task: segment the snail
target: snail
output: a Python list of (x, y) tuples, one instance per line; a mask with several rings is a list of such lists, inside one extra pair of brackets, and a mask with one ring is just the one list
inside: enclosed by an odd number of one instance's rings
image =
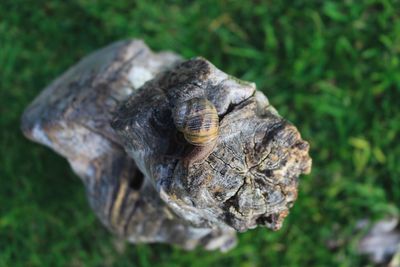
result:
[(195, 97), (176, 104), (173, 110), (172, 115), (175, 125), (178, 131), (182, 132), (186, 141), (194, 146), (192, 150), (184, 157), (184, 164), (188, 165), (201, 162), (211, 154), (217, 142), (219, 131), (219, 119), (217, 111), (214, 105), (205, 97)]

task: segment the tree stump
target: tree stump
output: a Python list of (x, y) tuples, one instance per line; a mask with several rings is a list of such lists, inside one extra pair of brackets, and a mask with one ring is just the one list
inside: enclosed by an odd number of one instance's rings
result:
[[(199, 245), (209, 249), (228, 250), (236, 244), (236, 234), (261, 225), (277, 231), (297, 197), (298, 176), (311, 170), (311, 160), (308, 154), (309, 144), (302, 140), (297, 129), (278, 114), (261, 92), (257, 91), (254, 83), (245, 82), (224, 73), (204, 58), (185, 60), (171, 52), (154, 53), (140, 40), (119, 41), (87, 56), (48, 86), (25, 111), (22, 117), (22, 130), (27, 137), (49, 147), (67, 159), (74, 171), (82, 179), (91, 206), (103, 224), (115, 234), (132, 242), (164, 242), (178, 245), (186, 249), (192, 249)], [(215, 106), (219, 120), (218, 137), (215, 144), (201, 161), (184, 164), (189, 155), (198, 154), (198, 147), (187, 142), (181, 132), (177, 130), (171, 115), (177, 99), (199, 97), (205, 98)]]

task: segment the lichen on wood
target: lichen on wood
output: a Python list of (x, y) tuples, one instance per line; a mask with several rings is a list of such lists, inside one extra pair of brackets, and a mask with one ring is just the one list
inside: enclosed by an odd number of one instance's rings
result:
[[(153, 54), (143, 42), (134, 40), (114, 43), (86, 57), (49, 85), (26, 110), (22, 117), (22, 130), (28, 138), (50, 147), (68, 160), (72, 168), (82, 180), (91, 206), (103, 224), (115, 234), (132, 242), (167, 242), (189, 249), (200, 245), (208, 249), (228, 250), (236, 243), (235, 232), (262, 226), (275, 230), (279, 229), (297, 197), (298, 175), (310, 172), (311, 160), (308, 154), (308, 143), (302, 140), (297, 129), (278, 114), (261, 92), (256, 90), (255, 84), (239, 80), (221, 71), (204, 58), (184, 60), (176, 54), (167, 52)], [(184, 100), (196, 97), (205, 98), (215, 106), (219, 119), (218, 140), (202, 160), (184, 164), (189, 156), (199, 155), (199, 149), (187, 141), (176, 127), (171, 115), (174, 108)]]

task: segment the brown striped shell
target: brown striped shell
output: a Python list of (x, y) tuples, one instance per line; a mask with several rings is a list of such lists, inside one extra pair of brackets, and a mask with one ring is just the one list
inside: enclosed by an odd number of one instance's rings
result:
[(186, 140), (190, 143), (197, 146), (206, 146), (217, 139), (219, 131), (219, 119), (217, 111), (214, 105), (210, 101), (205, 98), (192, 98), (177, 105), (173, 111), (173, 118), (177, 129), (183, 133)]

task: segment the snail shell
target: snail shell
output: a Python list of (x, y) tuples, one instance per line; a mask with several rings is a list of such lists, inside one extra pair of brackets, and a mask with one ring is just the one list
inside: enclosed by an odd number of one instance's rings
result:
[(177, 104), (173, 111), (173, 118), (177, 129), (183, 133), (186, 140), (190, 143), (197, 146), (205, 146), (211, 143), (217, 139), (219, 131), (219, 119), (217, 111), (214, 105), (210, 101), (205, 98), (193, 98)]

